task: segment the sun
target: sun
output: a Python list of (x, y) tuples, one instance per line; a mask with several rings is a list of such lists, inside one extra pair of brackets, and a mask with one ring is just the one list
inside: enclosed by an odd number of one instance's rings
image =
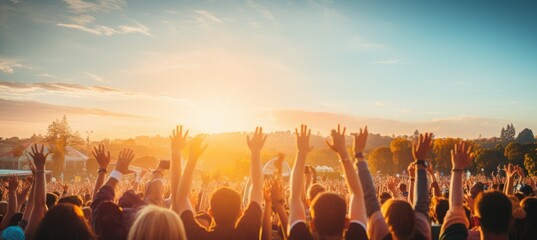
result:
[(207, 133), (215, 133), (226, 132), (239, 131), (244, 128), (245, 121), (242, 117), (244, 114), (241, 108), (235, 105), (224, 104), (220, 103), (212, 103), (210, 104), (206, 104), (198, 108), (194, 117), (193, 115), (194, 124), (200, 128)]

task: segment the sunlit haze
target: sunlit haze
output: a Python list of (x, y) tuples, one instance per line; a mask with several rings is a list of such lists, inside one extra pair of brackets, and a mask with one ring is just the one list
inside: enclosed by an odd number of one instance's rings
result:
[(500, 1), (466, 2), (457, 5), (454, 1), (264, 1), (173, 1), (75, 0), (53, 1), (0, 0), (0, 137), (28, 137), (35, 133), (45, 134), (51, 121), (66, 115), (73, 129), (80, 132), (93, 131), (92, 139), (123, 138), (144, 135), (169, 135), (175, 124), (183, 124), (196, 133), (213, 133), (251, 130), (262, 125), (267, 132), (294, 129), (299, 123), (308, 123), (312, 130), (326, 135), (329, 129), (339, 122), (354, 131), (367, 124), (371, 132), (387, 135), (412, 134), (415, 129), (435, 132), (436, 136), (473, 138), (499, 136), (502, 127), (512, 122), (519, 131), (525, 128), (537, 129), (537, 26), (537, 1), (519, 1), (512, 3)]

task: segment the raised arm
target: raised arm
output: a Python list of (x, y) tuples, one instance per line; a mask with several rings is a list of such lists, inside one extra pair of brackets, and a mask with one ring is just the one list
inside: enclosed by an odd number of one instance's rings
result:
[(271, 199), (272, 183), (272, 179), (270, 179), (265, 181), (263, 190), (263, 194), (265, 202), (265, 205), (263, 213), (261, 240), (271, 240), (272, 228), (272, 223), (271, 219), (272, 213), (272, 203)]
[(513, 165), (514, 164), (509, 163), (506, 167), (505, 165), (503, 170), (506, 174), (506, 182), (504, 188), (504, 194), (509, 195), (513, 193), (514, 177), (514, 176), (516, 173), (516, 171)]
[(414, 195), (414, 188), (416, 172), (416, 167), (414, 162), (411, 162), (407, 168), (407, 171), (409, 175), (410, 179), (409, 188), (409, 192), (408, 201), (411, 203), (413, 203)]
[[(469, 224), (468, 220), (467, 220), (463, 206), (463, 180), (462, 182), (464, 168), (466, 168), (471, 162), (474, 156), (471, 150), (471, 147), (467, 145), (463, 140), (458, 144), (456, 144), (451, 152), (452, 170), (450, 187), (449, 202), (450, 209), (448, 211), (444, 219), (444, 222), (441, 229), (441, 235), (443, 235), (449, 239), (449, 234), (457, 234), (457, 237), (464, 238), (467, 234), (466, 228)], [(460, 227), (460, 231), (454, 232), (445, 232), (446, 229), (456, 224), (464, 225)]]
[(248, 135), (247, 138), (247, 144), (250, 150), (251, 154), (251, 167), (250, 171), (251, 181), (252, 185), (249, 194), (249, 202), (256, 202), (260, 206), (262, 206), (263, 198), (263, 180), (262, 167), (260, 153), (263, 146), (266, 140), (267, 136), (262, 133), (262, 127), (256, 127), (255, 132), (251, 139)]
[(8, 189), (8, 206), (7, 211), (1, 222), (0, 226), (0, 230), (3, 230), (9, 226), (9, 222), (12, 217), (17, 211), (18, 204), (17, 203), (17, 190), (19, 185), (19, 181), (17, 177), (13, 175), (9, 179), (8, 184), (9, 185), (5, 187)]
[(302, 201), (302, 198), (304, 194), (304, 176), (303, 172), (305, 165), (307, 155), (310, 150), (309, 139), (311, 131), (307, 127), (306, 125), (301, 125), (300, 134), (297, 128), (295, 130), (297, 142), (297, 153), (295, 162), (292, 170), (291, 181), (291, 191), (289, 201), (289, 225), (288, 230), (290, 230), (293, 224), (298, 221), (306, 221), (306, 215), (304, 205)]
[(415, 229), (428, 239), (431, 239), (431, 230), (429, 220), (429, 206), (430, 202), (429, 198), (428, 189), (427, 174), (426, 170), (429, 164), (425, 159), (426, 159), (433, 146), (432, 133), (420, 134), (417, 143), (413, 144), (412, 150), (416, 168), (416, 176), (417, 178), (415, 182), (414, 192), (413, 207), (416, 214), (415, 223)]
[[(338, 154), (342, 166), (344, 170), (346, 182), (351, 192), (349, 207), (349, 217), (350, 221), (358, 221), (365, 225), (367, 222), (367, 217), (365, 208), (363, 191), (356, 170), (353, 165), (353, 161), (349, 158), (346, 146), (345, 137), (345, 127), (341, 133), (340, 128), (338, 124), (338, 131), (332, 130), (331, 134), (332, 140), (332, 144), (327, 142), (327, 145)], [(363, 152), (367, 140), (368, 132), (366, 126), (364, 130), (360, 129), (360, 132), (353, 135), (354, 146), (353, 146), (355, 158), (363, 158)]]
[(25, 233), (27, 239), (33, 239), (35, 232), (45, 213), (46, 209), (46, 203), (45, 201), (46, 195), (45, 165), (48, 154), (44, 154), (44, 146), (43, 144), (39, 150), (37, 144), (32, 146), (32, 151), (30, 154), (33, 159), (34, 164), (36, 169), (35, 182), (34, 205), (28, 223)]
[(177, 190), (174, 204), (176, 205), (171, 207), (180, 215), (185, 211), (190, 211), (194, 213), (193, 207), (190, 201), (190, 194), (192, 186), (193, 175), (197, 161), (201, 155), (207, 147), (208, 145), (202, 146), (203, 140), (206, 137), (203, 135), (197, 135), (189, 144), (189, 155), (179, 186)]
[(436, 197), (440, 197), (442, 196), (438, 182), (437, 182), (434, 170), (432, 164), (429, 164), (427, 168), (427, 171), (428, 173), (431, 177), (432, 181), (431, 186), (433, 189), (433, 195)]
[[(187, 130), (183, 135), (183, 128), (181, 124), (180, 126), (176, 126), (176, 130), (172, 130), (172, 135), (170, 136), (171, 144), (171, 164), (170, 169), (171, 173), (171, 190), (170, 188), (171, 196), (171, 200), (173, 204), (175, 202), (176, 195), (181, 177), (182, 170), (181, 167), (181, 152), (185, 147), (187, 143), (187, 139), (189, 131)], [(172, 204), (172, 207), (177, 205)]]
[(92, 196), (96, 196), (97, 191), (103, 186), (107, 171), (107, 168), (110, 162), (110, 151), (105, 151), (105, 149), (104, 144), (99, 144), (99, 146), (98, 147), (94, 147), (93, 154), (99, 166), (99, 168), (97, 178)]

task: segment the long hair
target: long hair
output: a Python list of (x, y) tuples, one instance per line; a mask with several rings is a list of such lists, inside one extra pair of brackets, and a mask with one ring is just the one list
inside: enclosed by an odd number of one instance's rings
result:
[(168, 209), (151, 205), (148, 205), (140, 210), (133, 225), (130, 230), (128, 236), (128, 240), (142, 239), (163, 240), (170, 239), (187, 240), (183, 224), (179, 216), (174, 212)]
[(413, 237), (414, 229), (414, 224), (415, 218), (414, 211), (411, 206), (407, 201), (396, 199), (388, 199), (382, 206), (381, 210), (384, 217), (389, 228), (390, 233), (394, 239), (410, 239)]
[(78, 240), (84, 240), (95, 239), (95, 235), (84, 217), (84, 214), (81, 208), (75, 205), (66, 203), (62, 203), (55, 206), (48, 211), (39, 225), (35, 235), (34, 239), (55, 239)]

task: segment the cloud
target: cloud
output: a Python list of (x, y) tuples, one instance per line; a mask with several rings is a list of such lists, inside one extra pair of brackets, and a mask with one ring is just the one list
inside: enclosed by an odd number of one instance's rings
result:
[(86, 86), (72, 83), (52, 82), (25, 83), (2, 81), (0, 81), (0, 93), (2, 89), (8, 90), (14, 92), (29, 92), (39, 90), (44, 90), (58, 92), (69, 92), (80, 91), (100, 93), (110, 93), (123, 94), (128, 95), (133, 93), (114, 88), (105, 87), (101, 86)]
[(88, 12), (108, 11), (121, 9), (126, 4), (126, 0), (97, 0), (96, 2), (92, 2), (81, 0), (64, 0), (64, 1), (71, 12), (77, 13)]
[(375, 102), (374, 105), (378, 107), (386, 107), (393, 106), (393, 103), (384, 101), (378, 101), (380, 102)]
[(362, 37), (352, 37), (347, 41), (347, 45), (352, 49), (363, 50), (367, 50), (380, 49), (386, 47), (384, 44), (377, 43), (373, 42), (372, 41)]
[(208, 11), (206, 10), (195, 10), (194, 12), (199, 16), (205, 19), (207, 19), (213, 22), (220, 23), (222, 22), (222, 20), (218, 18), (214, 15)]
[(52, 82), (22, 83), (18, 82), (0, 81), (0, 95), (7, 96), (11, 96), (18, 99), (22, 97), (26, 98), (31, 95), (56, 94), (60, 93), (63, 96), (70, 94), (77, 97), (84, 96), (91, 96), (89, 97), (112, 95), (131, 98), (138, 99), (163, 100), (167, 102), (184, 103), (188, 100), (157, 94), (150, 94), (126, 90), (104, 86), (87, 86), (74, 83)]
[(313, 129), (319, 130), (323, 132), (328, 132), (339, 123), (348, 127), (348, 131), (355, 131), (359, 128), (367, 125), (371, 132), (378, 132), (384, 135), (409, 135), (418, 129), (420, 132), (431, 131), (438, 137), (453, 137), (476, 138), (481, 134), (485, 137), (496, 136), (505, 122), (500, 119), (486, 118), (478, 116), (467, 116), (463, 115), (418, 122), (403, 121), (383, 118), (355, 116), (347, 114), (326, 112), (319, 112), (283, 109), (285, 110), (275, 110), (270, 113), (269, 117), (277, 128), (284, 129), (292, 129), (303, 123), (307, 123)]
[(379, 64), (396, 64), (404, 62), (400, 59), (388, 59), (386, 60), (375, 61), (372, 63)]
[(51, 74), (45, 73), (40, 73), (42, 74), (38, 74), (38, 76), (48, 78), (57, 78), (57, 76)]
[(248, 4), (251, 5), (249, 6), (258, 12), (264, 17), (270, 20), (274, 20), (274, 17), (271, 11), (269, 10), (261, 4), (253, 0), (248, 0)]
[(56, 118), (63, 115), (91, 115), (109, 117), (134, 118), (143, 118), (140, 116), (113, 112), (95, 108), (86, 108), (71, 106), (54, 105), (35, 101), (28, 101), (8, 100), (0, 98), (0, 112), (9, 113), (0, 115), (0, 121), (25, 122), (39, 122), (47, 118)]
[(96, 24), (92, 25), (85, 25), (93, 22), (91, 21), (83, 24), (69, 23), (58, 23), (57, 26), (79, 30), (96, 35), (111, 36), (117, 34), (122, 34), (139, 33), (148, 36), (152, 36), (149, 32), (149, 28), (142, 24), (135, 22), (135, 25), (119, 25), (117, 29), (103, 25)]
[(24, 65), (19, 62), (19, 61), (14, 59), (10, 59), (0, 58), (0, 72), (10, 74), (14, 72), (16, 68), (30, 69), (34, 69), (30, 66)]
[(98, 82), (102, 82), (104, 81), (102, 77), (98, 76), (98, 75), (87, 72), (84, 72), (84, 74), (88, 76), (91, 79)]

